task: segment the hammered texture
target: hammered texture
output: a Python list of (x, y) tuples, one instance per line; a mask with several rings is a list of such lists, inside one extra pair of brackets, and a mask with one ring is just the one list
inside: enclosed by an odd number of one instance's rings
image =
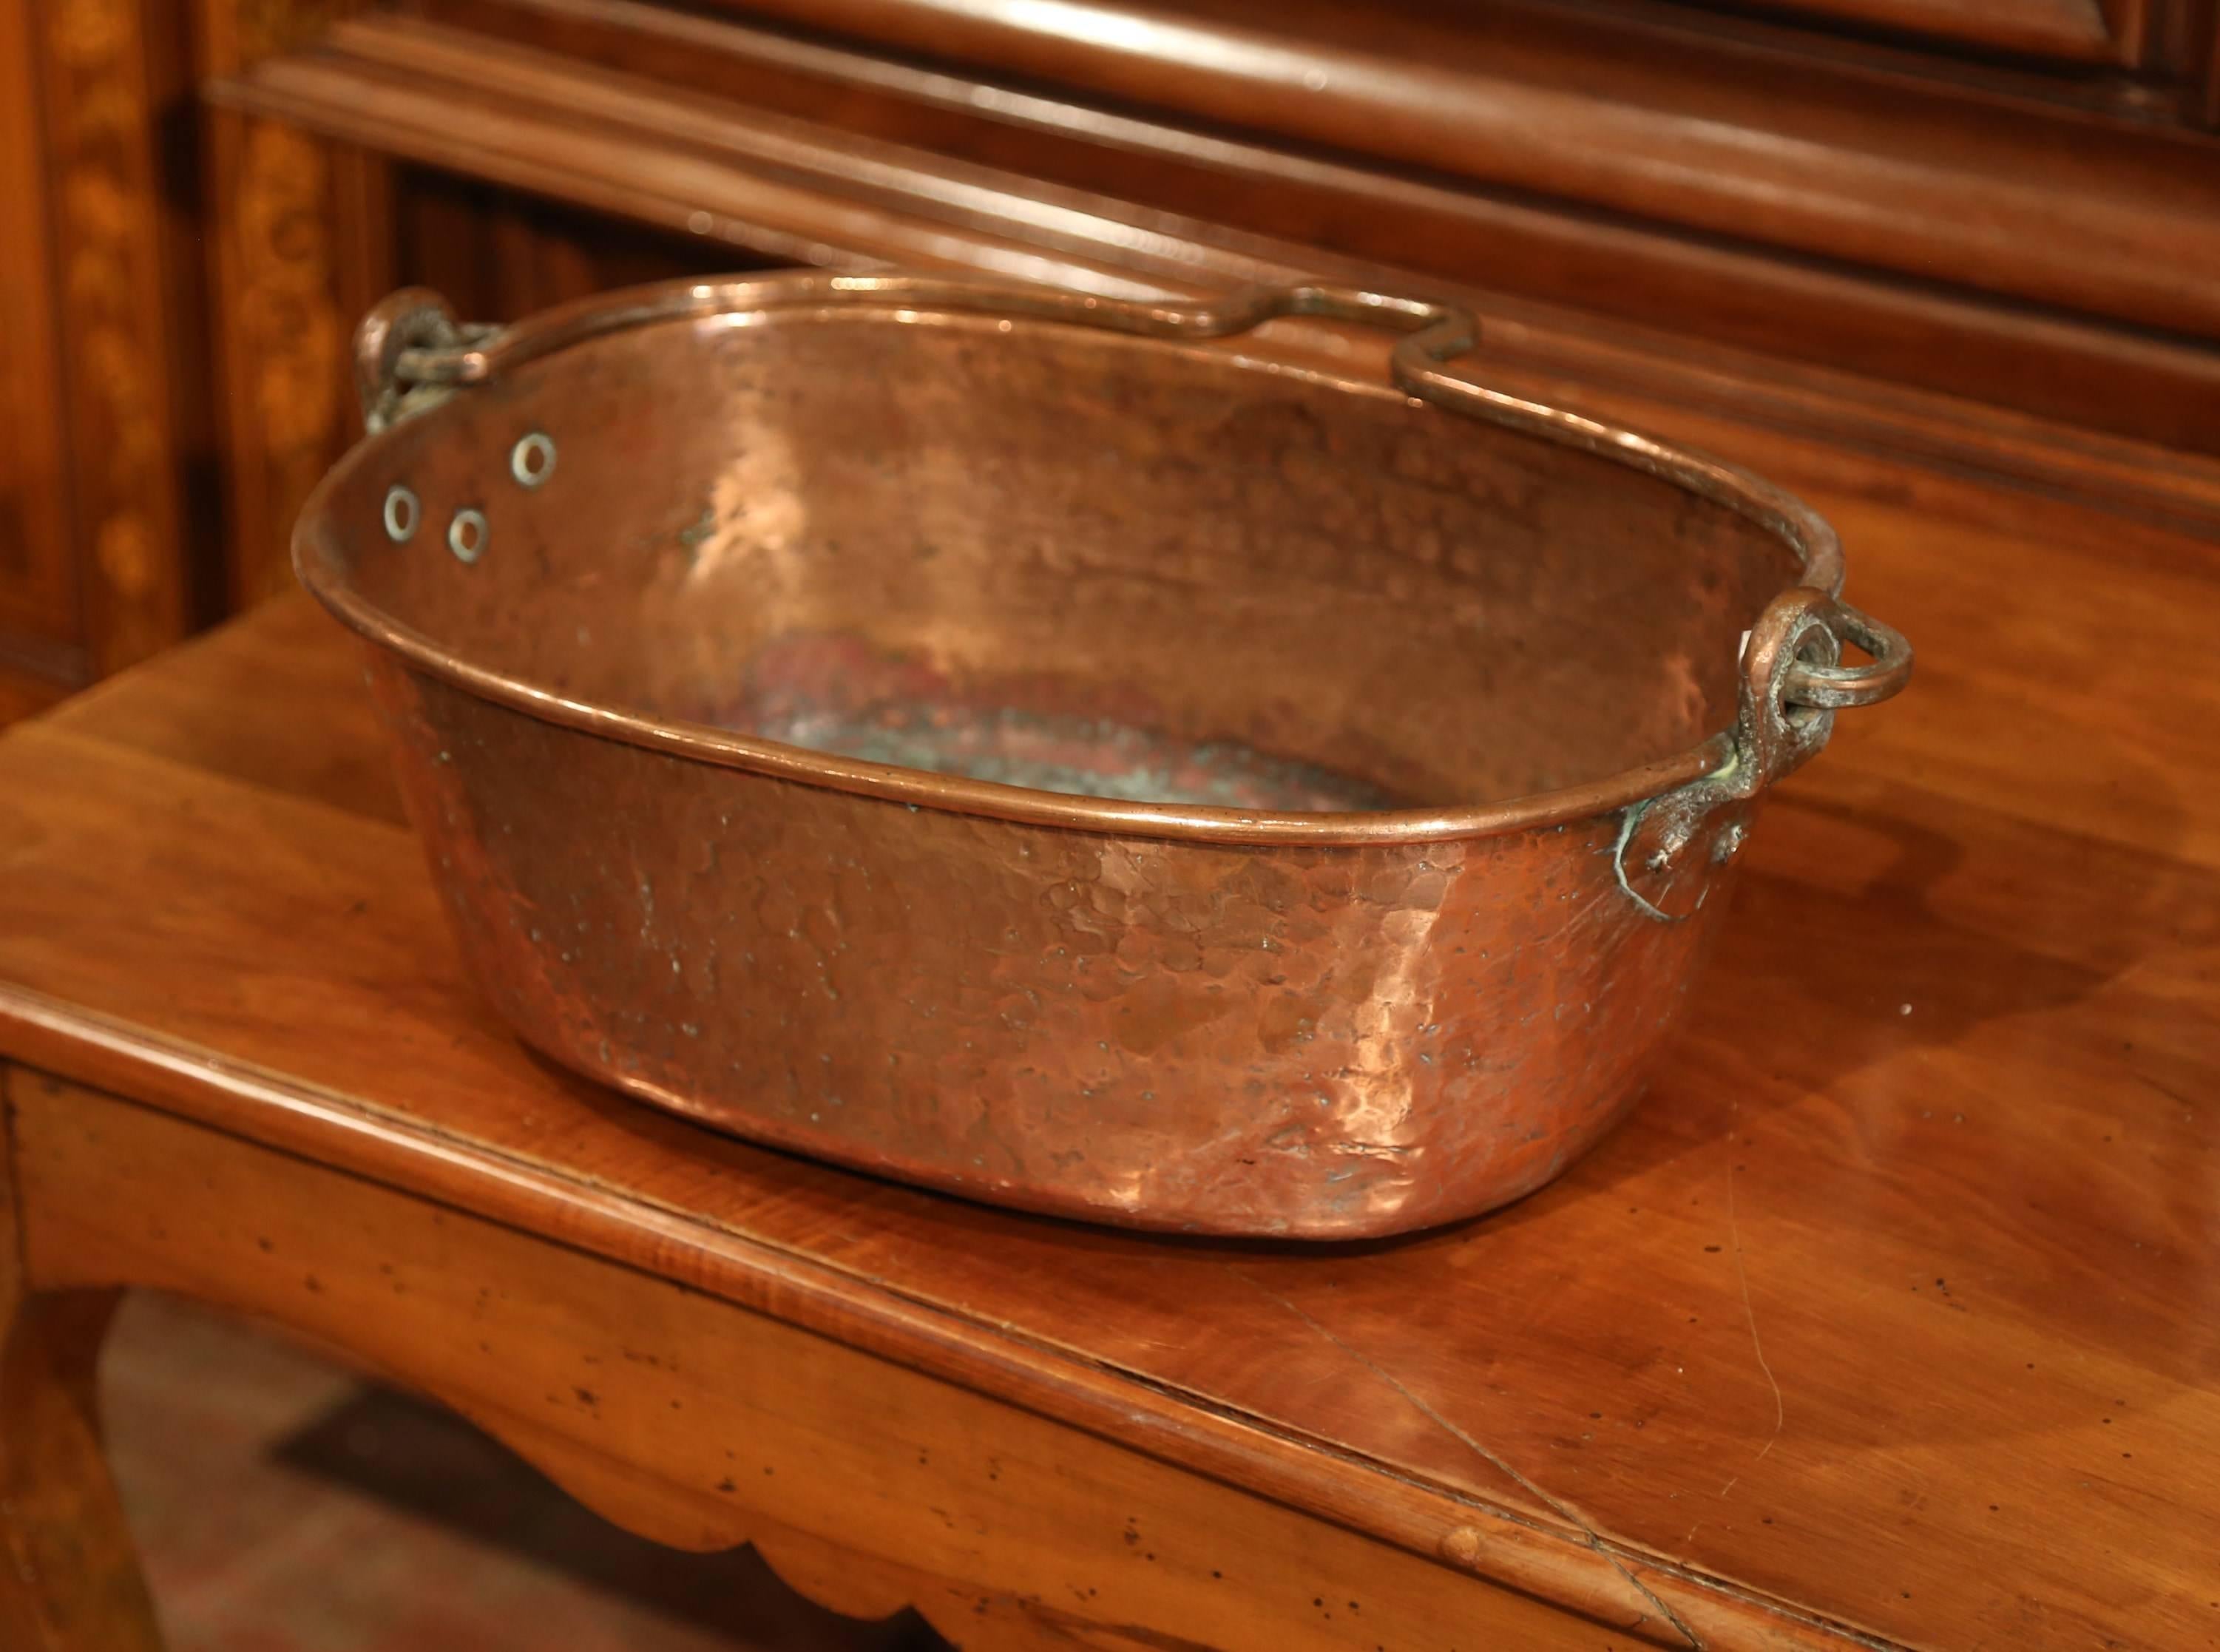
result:
[(407, 795), (475, 976), (527, 1040), (571, 1067), (715, 1125), (869, 1169), (1026, 1207), (1160, 1228), (1350, 1237), (1422, 1227), (1495, 1206), (1551, 1178), (1627, 1107), (1681, 1008), (1719, 900), (1679, 924), (1644, 916), (1615, 876), (1618, 817), (1462, 843), (1285, 849), (1118, 837), (941, 812), (728, 770), (552, 726), (377, 659), (375, 668)]
[[(570, 346), (409, 415), (344, 461), (303, 524), (303, 562), (458, 664), (433, 669), (374, 646), (371, 671), (409, 805), (475, 976), (524, 1038), (573, 1069), (715, 1125), (888, 1175), (1040, 1210), (1172, 1230), (1343, 1238), (1407, 1231), (1488, 1209), (1546, 1181), (1631, 1104), (1690, 988), (1754, 796), (1706, 801), (1663, 853), (1617, 802), (1521, 826), (1366, 838), (1356, 812), (1199, 826), (968, 782), (892, 790), (870, 773), (704, 756), (693, 730), (720, 727), (834, 746), (1119, 797), (1196, 797), (1249, 808), (1456, 809), (1681, 764), (1736, 726), (1741, 639), (1799, 569), (1778, 538), (1720, 504), (1602, 456), (1362, 387), (1079, 327), (820, 304), (635, 327)], [(423, 530), (396, 539), (379, 522), (391, 487), (421, 501)], [(514, 479), (508, 458), (528, 435), (557, 456), (536, 485)], [(458, 678), (490, 670), (565, 703), (490, 695)], [(596, 707), (680, 731), (675, 745), (612, 728)], [(444, 543), (458, 510), (485, 525), (468, 562)]]

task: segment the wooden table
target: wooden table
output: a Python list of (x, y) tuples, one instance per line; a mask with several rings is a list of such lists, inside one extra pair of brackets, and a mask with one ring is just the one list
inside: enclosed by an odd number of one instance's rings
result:
[(1674, 1060), (1638, 1115), (1555, 1187), (1490, 1219), (1404, 1243), (1318, 1250), (1143, 1238), (978, 1208), (724, 1140), (564, 1077), (520, 1049), (461, 977), (337, 631), (292, 598), (0, 739), (0, 1055), (11, 1062), (0, 1506), (15, 1563), (0, 1570), (0, 1645), (151, 1647), (155, 1636), (90, 1420), (87, 1374), (115, 1287), (170, 1288), (294, 1329), (460, 1409), (618, 1522), (681, 1546), (755, 1543), (801, 1589), (858, 1614), (912, 1603), (963, 1647), (1257, 1648), (2207, 1647), (2220, 1640), (2220, 1056), (2213, 970), (2220, 949), (2220, 558), (2161, 528), (1722, 428), (1712, 436), (1807, 490), (1845, 529), (1855, 598), (1915, 634), (1922, 676), (1900, 703), (1843, 720), (1833, 751), (1790, 783), (1755, 834), (1737, 913)]

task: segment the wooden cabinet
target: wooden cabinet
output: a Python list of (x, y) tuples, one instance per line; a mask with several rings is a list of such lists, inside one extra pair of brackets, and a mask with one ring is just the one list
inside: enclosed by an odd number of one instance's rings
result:
[(2205, 19), (2196, 4), (2171, 0), (1750, 0), (1743, 7), (1712, 7), (1724, 15), (1743, 14), (1798, 26), (1835, 29), (1856, 36), (1899, 39), (1911, 47), (1958, 53), (1998, 53), (2065, 66), (2087, 65), (2179, 72), (2193, 65)]
[(486, 318), (646, 275), (779, 264), (954, 268), (1119, 292), (1191, 292), (1311, 273), (1464, 302), (1487, 323), (1478, 371), (1562, 401), (1632, 396), (1664, 426), (1718, 414), (2211, 532), (2220, 526), (2220, 0), (0, 0), (0, 234), (38, 252), (0, 272), (7, 505), (0, 550), (0, 679), (56, 689), (85, 680), (223, 610), (287, 585), (284, 545), (297, 503), (355, 427), (343, 357), (351, 321), (382, 289), (422, 278)]
[[(18, 253), (0, 258), (0, 720), (43, 704), (83, 670), (75, 643), (77, 626), (61, 446), (51, 419), (57, 398), (56, 365), (51, 352), (53, 294), (41, 260)], [(17, 33), (0, 35), (0, 246), (34, 249), (42, 243), (43, 193), (35, 160), (34, 110), (28, 84), (29, 64)], [(21, 24), (19, 16), (0, 16), (0, 30)]]
[(1854, 28), (1846, 16), (1531, 0), (1445, 7), (1304, 0), (1263, 12), (1238, 0), (990, 6), (951, 0), (731, 0), (683, 9), (588, 0), (416, 0), (376, 9), (211, 87), (225, 106), (430, 166), (691, 235), (722, 259), (961, 267), (1117, 290), (1190, 290), (1308, 272), (1462, 299), (1492, 321), (1485, 370), (1577, 396), (1587, 386), (1767, 417), (1829, 439), (1983, 471), (2178, 520), (2210, 521), (2220, 479), (2220, 140), (2200, 124), (2211, 0), (2162, 9), (2177, 58), (2098, 65)]

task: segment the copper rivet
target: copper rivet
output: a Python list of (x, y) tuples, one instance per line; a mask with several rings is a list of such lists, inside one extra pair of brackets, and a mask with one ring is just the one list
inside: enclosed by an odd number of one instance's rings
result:
[(383, 514), (384, 529), (389, 538), (396, 544), (406, 542), (413, 537), (421, 520), (421, 509), (416, 496), (405, 486), (395, 483), (385, 495)]
[(510, 456), (510, 470), (514, 479), (525, 488), (536, 488), (547, 480), (555, 468), (556, 451), (552, 439), (544, 433), (536, 431), (527, 434), (514, 444)]
[(475, 563), (484, 551), (488, 531), (487, 521), (483, 514), (476, 509), (466, 508), (457, 511), (450, 525), (447, 535), (449, 548), (458, 558), (466, 564)]

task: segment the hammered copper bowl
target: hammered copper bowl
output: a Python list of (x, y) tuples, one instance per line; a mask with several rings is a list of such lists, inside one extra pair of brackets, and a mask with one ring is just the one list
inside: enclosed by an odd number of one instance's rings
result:
[[(1336, 289), (1259, 290), (1211, 306), (1137, 305), (948, 280), (786, 276), (613, 294), (500, 332), (458, 327), (430, 294), (397, 294), (365, 323), (359, 346), (372, 429), (310, 502), (296, 538), (302, 580), (363, 637), (407, 801), (476, 979), (524, 1039), (578, 1071), (713, 1125), (890, 1175), (1036, 1210), (1165, 1229), (1337, 1238), (1406, 1231), (1488, 1209), (1547, 1181), (1631, 1105), (1686, 1001), (1750, 811), (1768, 782), (1824, 743), (1835, 709), (1893, 693), (1909, 665), (1900, 639), (1835, 600), (1841, 563), (1822, 521), (1745, 473), (1468, 384), (1439, 365), (1471, 342), (1456, 312)], [(1294, 313), (1417, 330), (1395, 350), (1396, 389), (1273, 366), (1202, 342)], [(1843, 636), (1876, 658), (1842, 666)]]

